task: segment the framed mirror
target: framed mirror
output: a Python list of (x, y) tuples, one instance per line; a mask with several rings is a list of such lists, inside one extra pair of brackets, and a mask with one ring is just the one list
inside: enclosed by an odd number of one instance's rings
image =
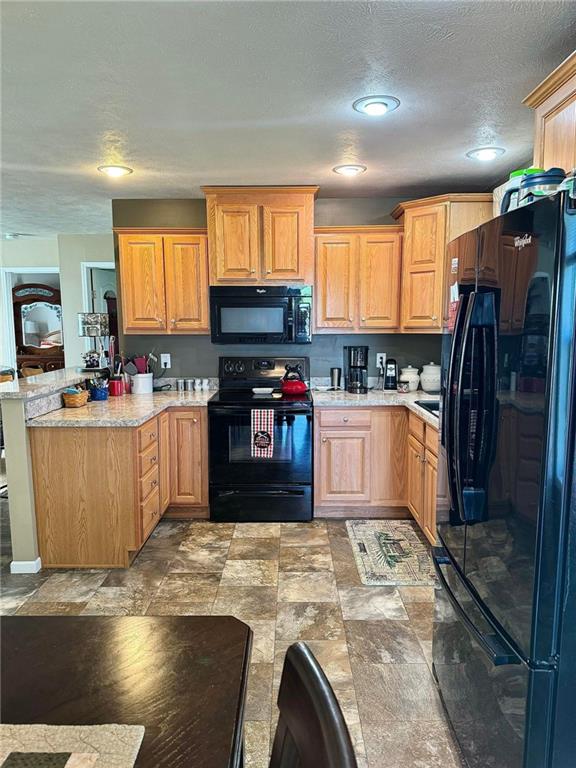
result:
[(64, 367), (62, 312), (60, 290), (47, 285), (29, 283), (14, 286), (12, 293), (13, 297), (14, 319), (18, 366), (19, 370), (29, 367), (40, 368), (45, 371)]

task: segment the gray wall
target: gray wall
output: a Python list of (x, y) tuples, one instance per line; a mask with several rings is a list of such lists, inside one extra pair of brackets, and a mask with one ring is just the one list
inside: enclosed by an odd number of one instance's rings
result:
[(311, 345), (213, 345), (208, 336), (125, 336), (122, 349), (128, 354), (145, 353), (154, 348), (157, 355), (168, 351), (172, 356), (172, 367), (168, 374), (172, 376), (218, 376), (218, 356), (254, 355), (271, 356), (306, 356), (310, 358), (312, 376), (328, 376), (330, 367), (343, 365), (343, 345), (366, 345), (370, 347), (370, 375), (376, 375), (375, 352), (384, 352), (390, 357), (394, 357), (400, 366), (410, 364), (419, 366), (431, 361), (440, 362), (441, 337), (437, 335), (381, 334), (336, 335), (315, 335)]
[[(440, 336), (430, 335), (367, 334), (357, 335), (336, 334), (332, 335), (315, 335), (311, 345), (270, 345), (252, 346), (213, 345), (208, 336), (121, 336), (120, 348), (128, 355), (145, 353), (153, 349), (158, 355), (163, 352), (172, 354), (171, 376), (216, 376), (218, 371), (218, 356), (232, 355), (309, 356), (312, 376), (328, 376), (330, 367), (342, 365), (343, 345), (366, 345), (370, 347), (370, 375), (376, 375), (375, 352), (384, 352), (390, 357), (394, 357), (400, 366), (410, 363), (416, 366), (432, 361), (439, 362), (441, 345)], [(114, 227), (204, 227), (206, 223), (205, 199), (136, 200), (112, 200), (113, 223)], [(402, 198), (319, 198), (315, 204), (315, 222), (316, 226), (382, 224), (393, 223), (390, 213)]]

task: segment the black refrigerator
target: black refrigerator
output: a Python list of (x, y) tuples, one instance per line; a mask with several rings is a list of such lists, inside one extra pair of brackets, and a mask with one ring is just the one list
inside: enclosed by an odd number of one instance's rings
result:
[(574, 469), (576, 420), (575, 318), (576, 314), (576, 200), (567, 192), (562, 192), (496, 218), (448, 244), (449, 284), (444, 306), (440, 419), (440, 468), (448, 491), (437, 494), (438, 545), (433, 551), (438, 583), (434, 616), (433, 667), (447, 714), (469, 768), (574, 768), (576, 764), (576, 485)]

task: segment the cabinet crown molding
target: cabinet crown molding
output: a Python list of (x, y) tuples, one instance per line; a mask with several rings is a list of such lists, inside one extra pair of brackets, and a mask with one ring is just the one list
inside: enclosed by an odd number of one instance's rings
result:
[(554, 93), (574, 76), (576, 75), (576, 51), (574, 51), (534, 89), (524, 98), (523, 103), (532, 108), (537, 108), (550, 96)]
[(414, 208), (418, 208), (423, 206), (455, 202), (469, 202), (473, 203), (492, 202), (493, 196), (491, 192), (487, 193), (455, 193), (445, 194), (401, 202), (392, 210), (391, 215), (394, 219), (398, 219), (403, 215), (405, 211)]
[(310, 185), (304, 186), (203, 186), (201, 188), (205, 195), (218, 194), (258, 193), (287, 194), (301, 193), (306, 194), (312, 194), (316, 196), (319, 190), (319, 186)]
[(176, 227), (113, 227), (113, 233), (120, 235), (124, 234), (131, 235), (136, 235), (140, 234), (147, 235), (191, 235), (203, 236), (207, 235), (207, 227), (192, 227), (188, 228)]

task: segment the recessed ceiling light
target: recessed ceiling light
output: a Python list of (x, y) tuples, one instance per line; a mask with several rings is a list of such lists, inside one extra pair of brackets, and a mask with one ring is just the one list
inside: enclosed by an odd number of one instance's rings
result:
[(505, 153), (505, 149), (497, 147), (482, 147), (470, 151), (466, 153), (466, 157), (484, 162), (488, 162), (493, 160)]
[(335, 173), (345, 176), (353, 177), (362, 173), (367, 170), (366, 166), (362, 165), (354, 164), (346, 164), (337, 166), (332, 169)]
[(98, 166), (97, 170), (111, 177), (119, 177), (127, 175), (133, 173), (133, 169), (125, 166), (113, 165), (101, 165), (103, 166)]
[(355, 101), (352, 106), (354, 110), (372, 117), (377, 117), (388, 113), (394, 110), (400, 105), (400, 101), (396, 98), (392, 96), (380, 95), (374, 95), (361, 98)]

